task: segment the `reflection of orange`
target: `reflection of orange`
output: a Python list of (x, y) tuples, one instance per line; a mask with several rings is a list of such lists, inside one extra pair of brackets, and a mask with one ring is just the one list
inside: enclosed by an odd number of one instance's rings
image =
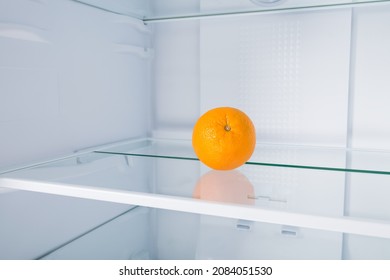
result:
[(243, 112), (235, 108), (227, 107), (220, 107), (209, 110), (198, 119), (193, 129), (192, 139), (192, 143), (194, 150), (200, 161), (211, 168), (218, 170), (230, 170), (238, 167), (245, 163), (251, 156), (254, 150), (256, 139), (255, 128), (249, 117)]
[(254, 197), (254, 190), (253, 186), (247, 178), (242, 173), (237, 170), (227, 171), (221, 171), (211, 170), (200, 178), (194, 190), (193, 194), (193, 198), (230, 203), (247, 204), (254, 204), (254, 199), (253, 199), (247, 197)]

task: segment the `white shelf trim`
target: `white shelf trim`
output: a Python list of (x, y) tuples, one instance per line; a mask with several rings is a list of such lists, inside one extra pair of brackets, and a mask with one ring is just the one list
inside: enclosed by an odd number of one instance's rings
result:
[(231, 218), (286, 225), (330, 231), (384, 238), (390, 238), (390, 223), (383, 221), (377, 221), (351, 217), (330, 217), (296, 213), (245, 206), (224, 204), (187, 198), (120, 190), (115, 190), (86, 186), (36, 181), (8, 178), (0, 178), (0, 187), (58, 195), (97, 200), (117, 203), (164, 209)]

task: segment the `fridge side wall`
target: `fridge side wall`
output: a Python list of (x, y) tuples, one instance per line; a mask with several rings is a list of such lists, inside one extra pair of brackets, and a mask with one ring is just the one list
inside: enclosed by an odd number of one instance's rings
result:
[[(369, 149), (390, 151), (390, 129), (389, 125), (390, 113), (389, 107), (390, 103), (390, 83), (389, 79), (390, 67), (390, 35), (388, 31), (390, 24), (390, 9), (388, 5), (383, 7), (373, 7), (355, 10), (353, 21), (354, 25), (353, 34), (353, 53), (351, 66), (353, 70), (351, 78), (351, 82), (353, 93), (350, 104), (350, 110), (353, 122), (351, 126), (350, 137), (351, 147), (355, 149)], [(390, 209), (388, 201), (390, 194), (390, 177), (384, 175), (374, 176), (367, 174), (351, 173), (347, 181), (346, 192), (347, 199), (345, 209), (347, 215), (383, 220), (388, 220), (390, 216)], [(390, 245), (389, 240), (376, 240), (367, 237), (355, 235), (345, 235), (345, 258), (374, 259), (389, 259)], [(370, 165), (375, 167), (379, 170), (390, 164), (384, 153), (376, 158), (371, 158), (363, 153), (352, 156), (350, 163), (351, 167)]]
[[(84, 148), (134, 137), (146, 136), (149, 125), (149, 67), (152, 54), (150, 47), (150, 31), (141, 21), (107, 12), (69, 0), (40, 1), (17, 0), (0, 2), (0, 172), (14, 166), (70, 154)], [(0, 189), (0, 259), (32, 259), (44, 257), (52, 251), (76, 239), (83, 244), (80, 254), (63, 252), (69, 257), (81, 258), (93, 254), (95, 258), (130, 258), (133, 251), (130, 247), (126, 250), (113, 252), (112, 247), (123, 248), (128, 240), (124, 237), (131, 229), (123, 228), (123, 224), (113, 223), (109, 230), (122, 231), (122, 238), (117, 238), (115, 242), (107, 240), (105, 228), (97, 230), (103, 234), (90, 235), (110, 245), (96, 252), (86, 243), (78, 238), (132, 208), (131, 206), (28, 192)], [(127, 169), (120, 164), (105, 166), (95, 171), (95, 178), (86, 178), (86, 182), (93, 180), (100, 182), (99, 175), (112, 166), (117, 174), (114, 181), (106, 183), (114, 185), (128, 184)], [(72, 172), (72, 166), (54, 171), (61, 178), (76, 178), (83, 175)], [(138, 172), (139, 181), (132, 182), (145, 187), (147, 178)], [(141, 221), (139, 231), (146, 232)], [(42, 168), (43, 176), (51, 173)], [(142, 214), (134, 220), (145, 220)], [(139, 239), (138, 248), (145, 245)], [(88, 163), (77, 162), (81, 165), (88, 167)]]
[(1, 94), (0, 111), (0, 170), (15, 165), (57, 157), (88, 147), (146, 135), (149, 125), (149, 90), (147, 81), (151, 56), (149, 49), (150, 41), (150, 30), (140, 21), (111, 13), (68, 0), (42, 1), (17, 0), (0, 2), (0, 90)]

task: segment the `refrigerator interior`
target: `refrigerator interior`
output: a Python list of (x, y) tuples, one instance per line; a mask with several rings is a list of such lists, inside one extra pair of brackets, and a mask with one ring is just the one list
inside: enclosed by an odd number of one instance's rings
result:
[[(390, 259), (390, 211), (387, 201), (390, 179), (390, 130), (388, 124), (390, 50), (390, 1), (288, 0), (266, 3), (232, 0), (155, 0), (78, 1), (66, 0), (0, 0), (0, 259)], [(256, 127), (257, 148), (248, 163), (234, 171), (220, 172), (210, 170), (196, 159), (191, 147), (192, 128), (199, 116), (210, 108), (233, 105), (250, 115)]]

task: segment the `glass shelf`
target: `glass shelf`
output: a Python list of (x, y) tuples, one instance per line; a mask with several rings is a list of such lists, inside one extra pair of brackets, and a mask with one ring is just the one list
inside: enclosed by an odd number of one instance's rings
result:
[(158, 0), (143, 1), (135, 0), (117, 0), (113, 1), (97, 0), (72, 0), (79, 2), (108, 11), (133, 17), (149, 22), (185, 19), (204, 17), (240, 15), (259, 13), (270, 13), (300, 11), (352, 7), (358, 7), (370, 5), (387, 4), (389, 0), (293, 0), (281, 0), (277, 1), (255, 0), (250, 0), (208, 1)]
[[(390, 151), (374, 150), (370, 151), (328, 147), (319, 147), (266, 144), (258, 143), (252, 156), (246, 164), (251, 165), (290, 168), (311, 169), (318, 170), (348, 172), (365, 173), (390, 175)], [(121, 144), (94, 150), (97, 153), (138, 156), (190, 160), (198, 160), (193, 150), (191, 142), (185, 140), (141, 139)]]
[[(286, 164), (264, 164), (254, 161), (232, 171), (219, 171), (211, 170), (195, 159), (188, 141), (176, 141), (141, 139), (97, 149), (71, 157), (2, 174), (0, 178), (0, 188), (6, 188), (10, 190), (21, 190), (140, 206), (250, 221), (260, 222), (382, 238), (390, 238), (390, 218), (383, 209), (387, 209), (386, 193), (378, 191), (373, 183), (389, 186), (390, 178), (387, 173), (379, 174), (375, 172), (342, 172), (342, 167), (337, 167), (337, 173), (328, 167), (303, 166), (296, 168), (278, 168)], [(255, 157), (274, 158), (285, 158), (290, 164), (296, 161), (338, 163), (348, 161), (345, 150), (295, 147), (292, 151), (284, 147), (267, 145), (272, 149), (263, 150), (264, 145), (258, 145)], [(349, 190), (366, 192), (364, 206), (369, 209), (364, 212), (347, 208), (353, 204), (355, 193)], [(369, 155), (380, 156), (378, 152)]]
[[(337, 260), (344, 259), (348, 260), (361, 258), (368, 259), (390, 259), (390, 253), (388, 249), (390, 244), (389, 240), (379, 238), (367, 237), (303, 228), (218, 217), (143, 207), (136, 207), (94, 230), (51, 252), (42, 258), (48, 260), (65, 259), (123, 259), (142, 260), (148, 259), (159, 260), (181, 260), (185, 259), (216, 260), (260, 260), (264, 259), (271, 260), (279, 259), (288, 260)], [(100, 244), (92, 247), (90, 240), (94, 240), (94, 244)]]

